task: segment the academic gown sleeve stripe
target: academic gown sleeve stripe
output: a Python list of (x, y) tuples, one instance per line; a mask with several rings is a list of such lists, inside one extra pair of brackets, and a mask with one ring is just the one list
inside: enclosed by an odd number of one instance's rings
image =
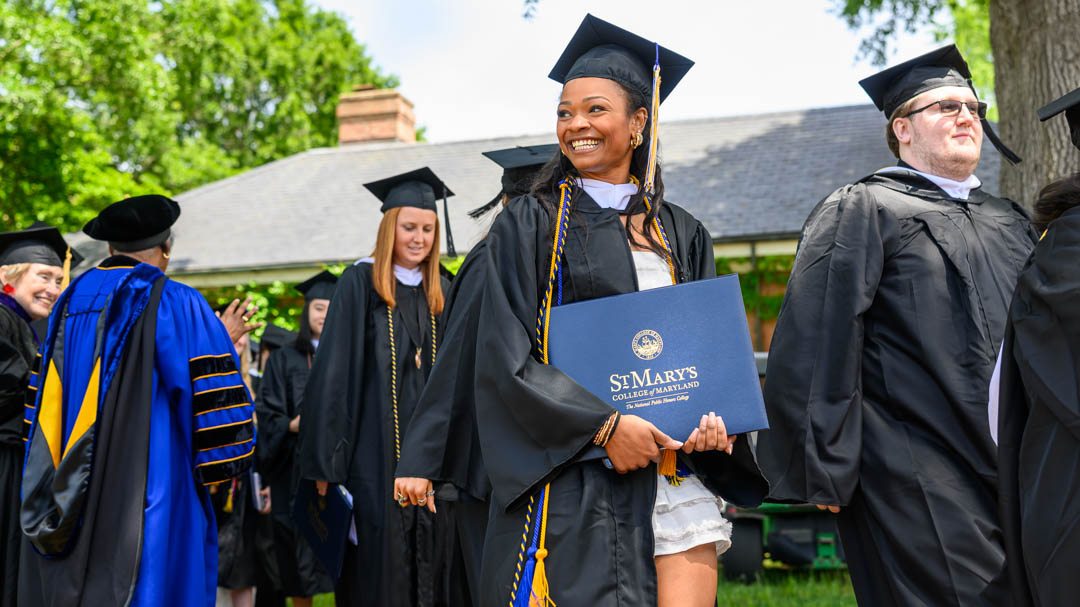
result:
[[(216, 483), (239, 475), (249, 468), (253, 460), (256, 438), (253, 420), (253, 408), (250, 395), (238, 370), (234, 350), (219, 321), (210, 339), (197, 345), (199, 350), (189, 353), (188, 368), (190, 379), (192, 401), (194, 473), (198, 481), (205, 485)], [(207, 317), (206, 324), (213, 325)]]

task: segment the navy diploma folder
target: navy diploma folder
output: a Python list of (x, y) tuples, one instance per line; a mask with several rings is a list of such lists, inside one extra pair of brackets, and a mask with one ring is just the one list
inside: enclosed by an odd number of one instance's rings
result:
[(336, 581), (341, 573), (345, 544), (349, 537), (352, 514), (351, 498), (340, 485), (329, 485), (325, 496), (318, 496), (314, 481), (305, 479), (300, 482), (293, 509), (293, 517), (301, 533), (332, 577)]
[(673, 439), (684, 441), (699, 424), (702, 415), (713, 412), (722, 417), (729, 435), (769, 428), (737, 274), (720, 277), (563, 305), (552, 308), (548, 338), (549, 362), (622, 413), (644, 417)]

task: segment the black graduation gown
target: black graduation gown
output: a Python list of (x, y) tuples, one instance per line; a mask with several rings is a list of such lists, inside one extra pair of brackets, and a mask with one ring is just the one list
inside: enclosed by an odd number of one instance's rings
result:
[[(261, 444), (259, 454), (260, 473), (264, 484), (270, 486), (274, 544), (280, 590), (287, 596), (308, 596), (331, 591), (334, 582), (297, 528), (292, 515), (295, 492), (298, 485), (297, 434), (289, 431), (289, 422), (301, 413), (304, 391), (309, 372), (310, 355), (297, 349), (294, 344), (286, 344), (269, 355), (260, 385), (260, 397), (256, 406)], [(306, 419), (301, 416), (301, 426)]]
[[(534, 197), (514, 198), (490, 228), (476, 349), (476, 416), (483, 457), (493, 488), (478, 605), (504, 605), (511, 599), (529, 495), (536, 495), (551, 481), (546, 547), (550, 553), (545, 562), (551, 597), (560, 607), (657, 604), (652, 515), (658, 476), (655, 465), (622, 476), (602, 464), (602, 450), (590, 449), (592, 440), (613, 409), (555, 367), (539, 362), (534, 338), (540, 299), (548, 273), (553, 235), (548, 214)], [(600, 207), (583, 190), (576, 189), (563, 253), (563, 303), (637, 291), (637, 279), (627, 235), (617, 211)], [(768, 489), (758, 470), (749, 440), (736, 442), (734, 457), (720, 451), (696, 454), (687, 461), (711, 490), (736, 505), (756, 506)], [(704, 227), (680, 207), (665, 202), (660, 216), (674, 252), (679, 282), (715, 276), (712, 242)], [(600, 451), (601, 458), (584, 459), (583, 455)]]
[(771, 430), (759, 435), (759, 457), (775, 500), (840, 505), (839, 529), (858, 602), (864, 606), (921, 605), (970, 607), (995, 603), (979, 597), (1002, 568), (1004, 557), (996, 506), (997, 482), (996, 455), (986, 416), (988, 387), (1003, 334), (1010, 294), (1036, 236), (1019, 205), (975, 189), (967, 201), (952, 199), (928, 180), (908, 172), (877, 173), (831, 194), (814, 209), (806, 222), (771, 347), (764, 392)]
[(430, 479), (437, 489), (438, 509), (449, 508), (456, 522), (456, 533), (448, 547), (447, 583), (459, 604), (473, 604), (471, 597), (477, 596), (483, 543), (487, 522), (489, 496), (491, 489), (483, 463), (475, 422), (475, 342), (479, 324), (484, 266), (488, 251), (486, 242), (482, 240), (468, 254), (451, 285), (443, 312), (444, 333), (440, 345), (441, 351), (418, 401), (402, 443), (402, 456), (396, 471), (396, 477), (417, 477)]
[[(275, 524), (272, 513), (266, 514), (258, 513), (255, 509), (253, 496), (249, 507), (255, 522), (255, 533), (252, 542), (255, 553), (256, 598), (254, 607), (285, 607), (285, 596), (281, 591), (281, 585), (274, 534)], [(268, 486), (262, 478), (262, 470), (267, 459), (266, 440), (260, 427), (257, 431), (259, 438), (255, 451), (256, 464), (255, 469), (259, 474), (262, 487)], [(250, 378), (252, 395), (255, 399), (255, 408), (258, 413), (261, 406), (262, 373), (252, 373)], [(253, 482), (253, 477), (249, 477), (249, 482)]]
[(1077, 564), (1080, 560), (1080, 355), (1080, 207), (1074, 207), (1053, 222), (1020, 276), (1013, 300), (1003, 349), (999, 399), (999, 447), (1000, 505), (1009, 576), (1015, 607), (1074, 605), (1080, 592)]
[(255, 511), (250, 484), (250, 476), (246, 474), (210, 488), (210, 499), (213, 506), (218, 533), (218, 586), (229, 589), (242, 589), (255, 586), (257, 582), (257, 548), (255, 543), (257, 518), (259, 514)]
[[(437, 534), (449, 532), (451, 522), (441, 508), (436, 517), (423, 508), (401, 508), (393, 501), (393, 483), (398, 443), (432, 366), (431, 322), (422, 286), (410, 287), (397, 282), (393, 320), (397, 399), (397, 420), (394, 415), (391, 393), (391, 350), (386, 306), (373, 287), (371, 263), (359, 263), (345, 270), (338, 282), (304, 396), (306, 405), (300, 435), (300, 462), (302, 478), (341, 484), (353, 495), (358, 546), (347, 543), (343, 570), (335, 590), (337, 605), (422, 606), (444, 604), (445, 589), (436, 588), (435, 577), (442, 563), (435, 560)], [(416, 350), (420, 349), (420, 369), (416, 364)], [(443, 278), (444, 292), (449, 287)]]
[(24, 454), (24, 406), (27, 396), (27, 386), (36, 355), (35, 339), (29, 323), (0, 302), (0, 607), (16, 607), (19, 553), (22, 542), (22, 534), (19, 520), (20, 492)]

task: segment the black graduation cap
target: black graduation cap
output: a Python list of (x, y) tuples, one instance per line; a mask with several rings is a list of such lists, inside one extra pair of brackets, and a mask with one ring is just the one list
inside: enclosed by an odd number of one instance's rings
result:
[(263, 331), (260, 343), (260, 347), (279, 348), (295, 342), (298, 337), (298, 333), (285, 329), (273, 324), (267, 324)]
[[(70, 250), (71, 258), (69, 269), (73, 269), (80, 265), (86, 258), (75, 248), (69, 245), (68, 246)], [(35, 221), (30, 227), (31, 229), (40, 228), (51, 228), (52, 226), (42, 221)]]
[(1045, 106), (1037, 110), (1040, 121), (1045, 121), (1065, 111), (1066, 118), (1071, 132), (1071, 139), (1075, 147), (1080, 148), (1080, 87)]
[(303, 294), (306, 301), (317, 299), (331, 299), (335, 289), (338, 277), (328, 271), (325, 270), (297, 285), (296, 290)]
[(0, 266), (21, 263), (38, 263), (58, 267), (63, 267), (69, 246), (58, 229), (44, 225), (32, 227), (24, 230), (0, 233)]
[(384, 213), (391, 208), (409, 206), (437, 212), (436, 200), (441, 197), (443, 201), (448, 255), (456, 256), (450, 227), (447, 198), (455, 195), (427, 166), (402, 174), (365, 184), (363, 185), (383, 203), (379, 210)]
[(170, 229), (180, 215), (180, 207), (176, 201), (160, 195), (144, 195), (130, 198), (111, 204), (84, 226), (83, 231), (93, 239), (109, 242), (113, 249), (122, 252), (140, 251), (162, 244), (167, 241), (171, 233)]
[(663, 102), (694, 64), (691, 60), (642, 37), (589, 14), (587, 14), (548, 76), (563, 85), (576, 78), (597, 77), (612, 80), (642, 93), (647, 99), (651, 97), (654, 63), (659, 63), (662, 75), (659, 92), (659, 101)]
[(504, 169), (501, 182), (503, 190), (486, 204), (468, 212), (469, 216), (475, 219), (480, 217), (498, 205), (502, 200), (504, 194), (511, 197), (528, 194), (531, 184), (532, 178), (539, 169), (560, 151), (559, 144), (543, 144), (545, 145), (522, 146), (481, 153)]
[[(975, 92), (969, 67), (955, 44), (951, 44), (886, 69), (860, 81), (860, 85), (872, 99), (876, 107), (884, 113), (888, 120), (895, 110), (911, 99), (927, 91), (948, 86), (968, 87)], [(997, 150), (1014, 165), (1022, 160), (1002, 142), (987, 119), (982, 118), (981, 122), (985, 133)]]

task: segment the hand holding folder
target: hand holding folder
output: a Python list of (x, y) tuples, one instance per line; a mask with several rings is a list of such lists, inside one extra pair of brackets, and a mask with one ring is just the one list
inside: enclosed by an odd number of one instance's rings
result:
[(340, 576), (344, 554), (345, 542), (347, 538), (356, 545), (357, 539), (355, 526), (352, 515), (352, 496), (341, 485), (333, 485), (321, 496), (316, 489), (314, 481), (304, 479), (300, 483), (294, 505), (293, 518), (302, 534), (335, 581)]

